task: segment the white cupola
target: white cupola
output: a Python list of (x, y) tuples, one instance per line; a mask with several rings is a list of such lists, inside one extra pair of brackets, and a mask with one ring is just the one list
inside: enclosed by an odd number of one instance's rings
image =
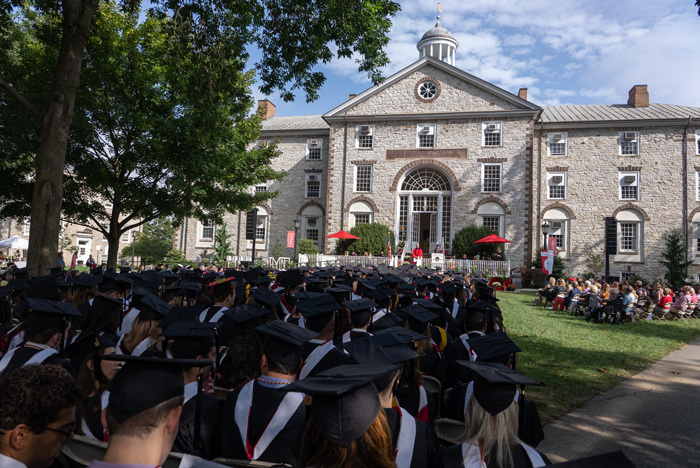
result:
[(419, 52), (419, 59), (428, 56), (433, 57), (439, 60), (444, 61), (455, 67), (455, 53), (459, 43), (447, 29), (440, 24), (440, 17), (438, 14), (435, 26), (427, 31), (417, 45)]

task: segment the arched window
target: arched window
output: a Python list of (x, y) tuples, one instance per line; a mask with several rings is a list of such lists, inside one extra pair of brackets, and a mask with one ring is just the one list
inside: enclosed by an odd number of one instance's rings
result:
[(256, 250), (267, 249), (268, 230), (269, 214), (267, 210), (264, 206), (256, 206), (257, 210), (257, 221), (256, 225), (255, 234)]
[(550, 226), (548, 237), (556, 238), (557, 244), (557, 250), (560, 254), (561, 257), (566, 258), (569, 247), (570, 217), (564, 209), (554, 208), (547, 211), (544, 215), (544, 220), (548, 222)]
[(449, 180), (443, 172), (430, 168), (420, 168), (414, 170), (407, 174), (401, 187), (401, 191), (450, 191), (452, 188)]
[(638, 211), (631, 209), (619, 211), (616, 217), (617, 225), (618, 247), (618, 260), (626, 261), (643, 261), (643, 236), (644, 218)]
[(505, 234), (505, 213), (504, 209), (500, 204), (493, 202), (488, 202), (478, 207), (477, 216), (478, 225), (490, 227), (494, 233), (503, 238)]
[(361, 224), (369, 224), (373, 222), (373, 215), (374, 215), (372, 206), (368, 203), (363, 201), (360, 201), (352, 204), (349, 211), (350, 213), (350, 220), (351, 228)]
[(322, 244), (321, 240), (323, 239), (323, 213), (320, 207), (313, 205), (305, 208), (302, 213), (301, 238), (304, 238), (312, 240), (316, 246), (320, 248)]

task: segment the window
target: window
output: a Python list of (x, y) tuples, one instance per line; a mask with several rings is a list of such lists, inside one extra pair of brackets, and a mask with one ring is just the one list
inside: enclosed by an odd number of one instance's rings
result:
[(501, 237), (505, 236), (505, 210), (500, 204), (493, 202), (487, 202), (479, 207), (477, 213), (477, 224), (481, 226), (486, 226), (492, 229), (494, 233)]
[(122, 234), (120, 242), (123, 243), (129, 243), (130, 241), (130, 235), (131, 231), (126, 231), (122, 233)]
[(268, 190), (268, 183), (266, 180), (266, 182), (255, 185), (255, 192), (258, 193), (267, 192)]
[[(102, 226), (106, 233), (110, 231), (110, 225), (107, 223), (102, 223)], [(106, 241), (108, 240), (106, 235), (103, 232), (102, 237), (102, 241)]]
[(640, 200), (640, 187), (639, 180), (640, 176), (639, 172), (619, 172), (619, 178), (620, 192), (619, 196), (620, 200)]
[(563, 258), (567, 258), (566, 252), (568, 249), (570, 220), (569, 215), (565, 210), (558, 208), (554, 208), (549, 210), (545, 213), (543, 218), (550, 226), (548, 237), (556, 239), (556, 243), (557, 251), (560, 251)]
[(696, 135), (695, 133), (696, 141), (696, 154), (700, 155), (700, 130), (696, 130)]
[(501, 174), (502, 164), (497, 163), (495, 164), (482, 164), (482, 184), (481, 191), (483, 192), (492, 193), (501, 192)]
[(548, 199), (566, 199), (566, 192), (567, 172), (553, 172), (547, 174), (548, 194)]
[(619, 132), (619, 155), (639, 155), (639, 132), (631, 131), (625, 132)]
[(320, 174), (306, 174), (306, 198), (320, 198)]
[(695, 176), (696, 182), (696, 201), (700, 201), (700, 171), (696, 171), (696, 178)]
[(373, 148), (374, 138), (373, 140), (374, 129), (374, 125), (361, 125), (356, 127), (356, 134), (355, 147), (369, 149)]
[(436, 141), (436, 124), (417, 124), (417, 148), (434, 148)]
[(319, 221), (317, 217), (310, 217), (305, 221), (307, 221), (306, 226), (306, 238), (314, 241), (314, 242), (318, 241), (319, 237), (319, 231), (318, 227), (319, 225)]
[(204, 239), (213, 239), (214, 237), (214, 223), (211, 221), (209, 221), (202, 225), (202, 236), (200, 236)]
[(321, 160), (322, 158), (323, 139), (308, 139), (306, 147), (306, 160)]
[[(257, 223), (255, 233), (255, 238), (256, 242), (260, 242), (265, 243), (266, 238), (267, 226), (267, 222), (268, 218), (267, 215), (262, 215), (258, 214), (257, 219)], [(259, 212), (260, 214), (260, 209)]]
[(692, 233), (693, 233), (691, 242), (690, 247), (692, 251), (694, 259), (694, 264), (700, 262), (700, 213), (696, 213), (692, 220)]
[(568, 132), (558, 132), (556, 133), (548, 133), (548, 151), (550, 156), (561, 155), (567, 155)]
[(323, 210), (318, 206), (308, 206), (303, 211), (301, 215), (302, 219), (301, 231), (300, 235), (304, 238), (312, 240), (316, 246), (320, 249), (322, 248), (323, 236)]
[(28, 218), (26, 218), (23, 223), (23, 235), (25, 236), (29, 236), (30, 234), (30, 219)]
[(564, 248), (564, 236), (562, 226), (563, 228), (563, 223), (560, 221), (555, 221), (551, 223), (549, 238), (550, 237), (556, 239), (556, 245), (558, 251)]
[(617, 260), (634, 261), (643, 261), (643, 227), (644, 219), (640, 213), (635, 210), (628, 209), (620, 212), (616, 215), (618, 234), (618, 247)]
[(355, 192), (371, 192), (372, 184), (372, 175), (373, 165), (355, 165)]
[(371, 224), (373, 221), (373, 210), (372, 206), (368, 203), (363, 201), (359, 201), (352, 204), (349, 211), (350, 213), (350, 222), (352, 227), (362, 224)]
[(502, 122), (496, 122), (482, 122), (482, 146), (502, 146)]
[(418, 89), (418, 93), (421, 98), (425, 100), (429, 100), (435, 97), (438, 91), (438, 87), (435, 82), (429, 81), (425, 81), (419, 85)]

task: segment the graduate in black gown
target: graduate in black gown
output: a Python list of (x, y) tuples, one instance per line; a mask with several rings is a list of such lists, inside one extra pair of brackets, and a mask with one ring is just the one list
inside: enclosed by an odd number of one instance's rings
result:
[(367, 331), (371, 321), (372, 311), (375, 307), (375, 303), (371, 300), (366, 298), (347, 301), (342, 304), (350, 311), (350, 320), (352, 324), (352, 329), (346, 332), (342, 335), (336, 338), (336, 346), (342, 347), (344, 343), (359, 339), (365, 338), (373, 335)]
[(342, 364), (346, 362), (349, 356), (334, 345), (333, 336), (336, 315), (341, 308), (338, 302), (329, 294), (324, 295), (298, 302), (297, 307), (304, 318), (306, 329), (317, 332), (318, 336), (303, 344), (302, 353), (302, 363), (297, 374), (297, 379), (302, 379), (306, 377), (315, 375), (323, 371)]
[(303, 393), (285, 392), (280, 390), (290, 384), (301, 363), (302, 344), (317, 336), (317, 333), (302, 328), (276, 319), (255, 329), (265, 336), (265, 343), (260, 361), (261, 376), (231, 393), (225, 402), (222, 436), (222, 456), (227, 458), (244, 459), (281, 463), (293, 463), (301, 447), (301, 439), (306, 423), (306, 407)]
[[(192, 367), (183, 369), (185, 399), (179, 423), (179, 430), (173, 446), (173, 451), (195, 455), (207, 459), (212, 459), (220, 455), (220, 438), (223, 402), (216, 398), (203, 392), (204, 382), (212, 384), (211, 365), (201, 367)], [(200, 361), (216, 361), (215, 330), (219, 326), (217, 323), (177, 322), (165, 329), (162, 334), (168, 340), (172, 339), (168, 349), (174, 359), (192, 359)]]
[(459, 361), (476, 375), (473, 388), (473, 393), (468, 404), (468, 415), (464, 443), (440, 450), (434, 464), (433, 468), (452, 468), (463, 467), (500, 468), (508, 466), (515, 468), (530, 468), (544, 466), (550, 464), (549, 460), (542, 454), (530, 446), (520, 441), (517, 435), (518, 425), (518, 406), (515, 401), (516, 385), (539, 385), (539, 383), (517, 373), (503, 364)]
[(392, 312), (393, 299), (396, 293), (392, 290), (384, 287), (380, 287), (367, 293), (366, 297), (375, 301), (376, 307), (371, 319), (371, 323), (368, 332), (375, 333), (383, 329), (394, 327), (402, 324), (402, 319)]

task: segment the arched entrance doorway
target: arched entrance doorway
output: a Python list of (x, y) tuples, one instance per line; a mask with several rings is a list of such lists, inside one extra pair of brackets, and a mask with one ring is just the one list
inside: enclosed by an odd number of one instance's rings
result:
[(451, 240), (452, 196), (453, 187), (448, 176), (439, 169), (432, 167), (420, 167), (407, 172), (399, 183), (397, 192), (396, 238), (405, 242), (404, 250), (409, 253), (417, 244), (421, 245), (424, 255), (428, 256), (438, 244), (444, 249), (443, 242)]

